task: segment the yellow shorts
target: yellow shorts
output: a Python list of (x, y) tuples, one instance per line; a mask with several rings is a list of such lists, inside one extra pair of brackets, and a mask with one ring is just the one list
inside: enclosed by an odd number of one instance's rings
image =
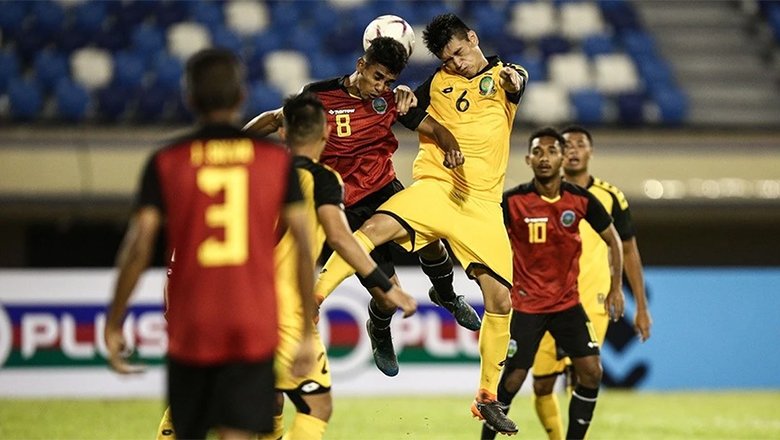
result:
[(493, 202), (468, 196), (454, 189), (451, 184), (433, 179), (422, 179), (396, 194), (378, 208), (376, 212), (392, 215), (410, 232), (410, 236), (397, 242), (408, 251), (413, 252), (438, 239), (446, 239), (455, 255), (470, 277), (474, 269), (481, 268), (486, 269), (496, 276), (498, 280), (511, 288), (512, 272), (512, 258), (511, 247), (503, 221), (503, 213), (499, 202)]
[[(566, 365), (570, 365), (571, 362), (569, 358), (558, 359), (555, 341), (549, 332), (546, 332), (541, 341), (534, 359), (532, 371), (534, 377), (542, 377), (560, 374), (565, 370)], [(602, 303), (600, 310), (591, 308), (590, 311), (586, 306), (586, 312), (596, 333), (596, 335), (599, 345), (603, 345), (609, 322), (608, 316), (605, 312)]]
[(305, 394), (328, 391), (332, 385), (326, 350), (315, 327), (315, 343), (316, 361), (312, 370), (306, 375), (302, 377), (292, 377), (290, 370), (301, 339), (301, 332), (300, 327), (280, 326), (280, 340), (276, 352), (275, 364), (276, 382), (276, 389), (282, 391), (298, 390)]

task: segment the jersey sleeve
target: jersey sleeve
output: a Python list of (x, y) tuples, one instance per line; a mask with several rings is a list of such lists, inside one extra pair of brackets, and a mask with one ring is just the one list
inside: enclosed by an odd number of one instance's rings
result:
[(287, 189), (284, 200), (284, 204), (287, 205), (302, 201), (303, 201), (303, 195), (301, 190), (297, 172), (294, 167), (292, 160), (288, 161), (287, 180)]
[(610, 195), (613, 199), (612, 216), (615, 226), (620, 237), (624, 241), (633, 238), (636, 234), (631, 217), (630, 209), (626, 200), (622, 193), (616, 194), (610, 192)]
[(416, 95), (418, 102), (416, 107), (411, 108), (407, 114), (400, 117), (398, 119), (406, 128), (415, 131), (421, 122), (428, 116), (427, 109), (430, 104), (430, 92), (433, 76), (432, 74), (424, 83), (418, 86), (414, 93)]
[(153, 206), (157, 208), (162, 212), (165, 212), (161, 187), (156, 165), (158, 155), (154, 154), (148, 159), (143, 171), (135, 204), (135, 208), (137, 209), (143, 206)]
[(592, 194), (588, 190), (583, 193), (588, 198), (588, 204), (585, 219), (596, 232), (600, 233), (607, 229), (612, 222), (612, 217), (607, 212), (602, 203)]
[(321, 167), (315, 175), (314, 186), (314, 195), (315, 207), (319, 207), (327, 204), (336, 205), (343, 208), (343, 187), (339, 179), (335, 173)]
[(504, 65), (512, 68), (517, 71), (520, 75), (522, 83), (519, 91), (515, 93), (506, 92), (507, 98), (509, 101), (515, 104), (518, 104), (522, 97), (529, 79), (529, 75), (525, 68), (519, 65), (511, 63), (504, 63)]

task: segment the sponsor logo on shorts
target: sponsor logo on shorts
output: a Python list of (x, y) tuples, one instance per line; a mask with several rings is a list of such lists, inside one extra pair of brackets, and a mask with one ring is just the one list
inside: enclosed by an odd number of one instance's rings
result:
[(560, 219), (561, 223), (564, 227), (569, 227), (573, 225), (576, 219), (576, 215), (574, 211), (570, 210), (565, 210), (561, 215)]
[(517, 350), (517, 344), (516, 340), (512, 339), (510, 339), (507, 351), (507, 357), (510, 358), (514, 356), (516, 354)]
[(383, 97), (376, 97), (372, 102), (372, 107), (377, 114), (383, 114), (386, 112), (388, 105), (386, 101)]

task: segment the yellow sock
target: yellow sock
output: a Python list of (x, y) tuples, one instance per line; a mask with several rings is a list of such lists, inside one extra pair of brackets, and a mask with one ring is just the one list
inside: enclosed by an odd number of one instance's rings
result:
[[(347, 278), (356, 272), (338, 253), (333, 252), (325, 264), (319, 275), (314, 288), (315, 295), (321, 303), (329, 295)], [(376, 247), (367, 236), (358, 230), (353, 235), (365, 250), (369, 253)]]
[(258, 435), (256, 440), (281, 440), (283, 436), (284, 432), (284, 427), (283, 414), (274, 416), (274, 429), (272, 433)]
[(283, 440), (317, 440), (322, 439), (328, 423), (327, 422), (312, 416), (300, 413), (296, 413), (292, 425), (287, 433), (284, 435)]
[(485, 312), (482, 321), (482, 325), (479, 337), (480, 367), (480, 389), (488, 392), (494, 397), (497, 393), (497, 388), (500, 377), (501, 368), (500, 363), (505, 360), (510, 337), (509, 332), (510, 314), (501, 315)]
[(557, 396), (554, 392), (548, 395), (540, 396), (534, 395), (534, 403), (537, 415), (543, 427), (547, 433), (549, 440), (561, 440), (564, 438), (562, 420)]
[(165, 409), (157, 431), (157, 440), (175, 440), (176, 438), (174, 431), (173, 426), (172, 420), (170, 416), (170, 407)]

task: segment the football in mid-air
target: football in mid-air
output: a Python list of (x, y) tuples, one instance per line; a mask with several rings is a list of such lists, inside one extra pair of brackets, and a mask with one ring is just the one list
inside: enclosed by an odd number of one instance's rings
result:
[(406, 48), (408, 55), (411, 55), (415, 42), (415, 35), (411, 25), (402, 18), (394, 15), (382, 15), (370, 22), (365, 29), (363, 37), (363, 46), (364, 50), (368, 49), (372, 39), (379, 37), (390, 37), (400, 42)]

